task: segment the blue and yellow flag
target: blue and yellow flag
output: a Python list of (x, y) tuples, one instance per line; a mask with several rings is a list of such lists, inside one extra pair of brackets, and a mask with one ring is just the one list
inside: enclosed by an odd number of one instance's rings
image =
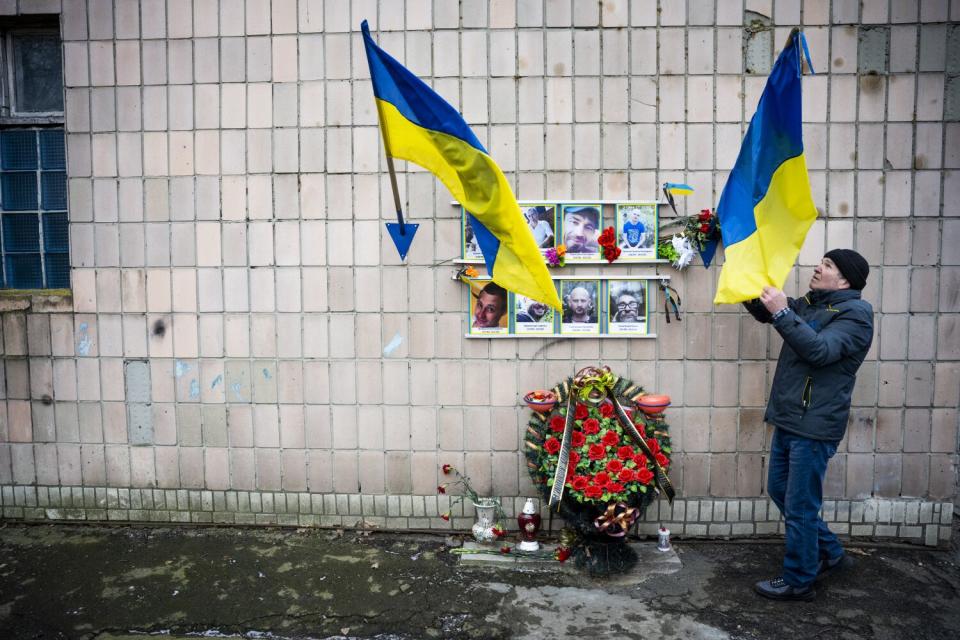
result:
[(492, 280), (504, 288), (560, 309), (561, 303), (537, 245), (506, 178), (457, 111), (428, 86), (392, 57), (377, 46), (371, 38), (367, 22), (361, 25), (386, 155), (410, 161), (430, 171), (447, 187), (453, 196), (467, 211)]
[(800, 31), (795, 31), (774, 66), (742, 144), (737, 160), (723, 190), (717, 210), (725, 251), (725, 262), (722, 268), (714, 303), (736, 303), (759, 297), (764, 286), (782, 287), (799, 253), (808, 231), (818, 214), (811, 193), (803, 150), (801, 90), (802, 71), (801, 46), (806, 53), (806, 43)]

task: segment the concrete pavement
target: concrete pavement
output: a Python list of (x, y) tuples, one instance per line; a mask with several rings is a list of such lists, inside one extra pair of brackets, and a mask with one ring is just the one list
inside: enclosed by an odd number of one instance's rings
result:
[(851, 548), (858, 565), (821, 585), (814, 603), (774, 603), (752, 594), (752, 582), (777, 573), (783, 546), (777, 542), (674, 542), (681, 569), (669, 574), (651, 571), (631, 581), (601, 581), (566, 572), (536, 572), (462, 567), (450, 550), (462, 541), (458, 537), (323, 530), (22, 525), (9, 523), (0, 530), (0, 638), (142, 639), (144, 634), (184, 637), (432, 639), (675, 638), (841, 638), (912, 639), (956, 637), (960, 630), (960, 574), (957, 551), (915, 547)]

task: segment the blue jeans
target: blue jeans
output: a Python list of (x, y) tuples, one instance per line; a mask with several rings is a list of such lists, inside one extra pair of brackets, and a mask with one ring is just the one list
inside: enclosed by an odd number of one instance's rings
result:
[(823, 483), (829, 459), (835, 454), (838, 443), (815, 440), (787, 432), (777, 428), (774, 433), (771, 449), (767, 491), (784, 516), (786, 531), (786, 546), (783, 577), (787, 584), (800, 588), (811, 586), (816, 576), (821, 555), (833, 561), (844, 554), (842, 545), (820, 517), (823, 495)]

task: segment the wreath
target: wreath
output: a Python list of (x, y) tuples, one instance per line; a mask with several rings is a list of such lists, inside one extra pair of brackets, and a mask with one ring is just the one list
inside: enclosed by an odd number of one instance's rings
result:
[[(554, 387), (555, 405), (548, 411), (534, 411), (524, 438), (529, 472), (544, 501), (557, 510), (578, 536), (582, 548), (584, 539), (599, 542), (622, 541), (632, 524), (640, 518), (657, 493), (664, 492), (672, 502), (674, 491), (667, 475), (671, 462), (671, 447), (668, 426), (661, 413), (663, 406), (628, 379), (617, 376), (606, 367), (585, 369)], [(648, 415), (644, 409), (657, 412)]]

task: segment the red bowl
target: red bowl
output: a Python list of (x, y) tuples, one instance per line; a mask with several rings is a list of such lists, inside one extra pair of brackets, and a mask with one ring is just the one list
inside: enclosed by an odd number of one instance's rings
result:
[(666, 395), (643, 395), (636, 403), (639, 408), (645, 413), (649, 415), (660, 413), (666, 409), (671, 403), (670, 397)]
[[(557, 400), (555, 394), (549, 391), (534, 391), (526, 394), (523, 399), (530, 409), (542, 413), (546, 413), (552, 410), (555, 405)], [(538, 393), (542, 396), (539, 400), (533, 397), (534, 393)]]

